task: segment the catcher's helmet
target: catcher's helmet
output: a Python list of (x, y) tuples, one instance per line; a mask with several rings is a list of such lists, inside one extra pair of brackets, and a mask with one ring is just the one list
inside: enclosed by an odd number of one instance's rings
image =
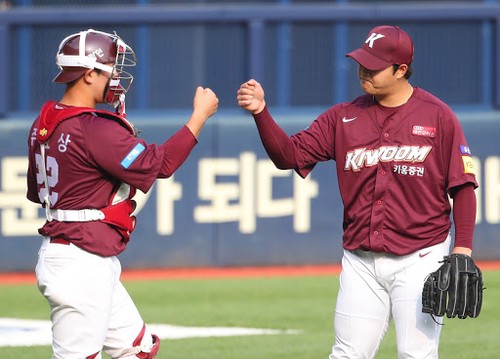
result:
[(116, 107), (123, 101), (123, 96), (128, 90), (133, 80), (133, 76), (129, 73), (124, 71), (124, 67), (132, 67), (136, 65), (136, 59), (134, 51), (115, 33), (111, 34), (91, 29), (68, 36), (61, 41), (56, 57), (56, 63), (60, 70), (59, 74), (52, 80), (57, 83), (69, 83), (79, 78), (89, 69), (97, 69), (108, 72), (111, 76), (105, 91), (104, 98), (106, 103), (110, 104)]

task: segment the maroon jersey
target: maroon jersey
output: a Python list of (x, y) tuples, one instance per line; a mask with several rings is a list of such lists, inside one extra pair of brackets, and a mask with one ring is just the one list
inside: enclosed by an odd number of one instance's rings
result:
[[(148, 191), (156, 178), (169, 177), (185, 159), (196, 143), (195, 138), (188, 129), (184, 127), (168, 141), (160, 145), (149, 144), (134, 135), (127, 123), (111, 116), (105, 116), (105, 111), (86, 111), (73, 116), (75, 108), (63, 106), (54, 102), (49, 102), (43, 108), (39, 116), (32, 126), (29, 139), (29, 165), (27, 177), (28, 184), (27, 199), (37, 203), (43, 203), (43, 193), (45, 189), (44, 177), (41, 170), (42, 162), (39, 139), (47, 140), (45, 159), (51, 208), (65, 210), (102, 209), (110, 204), (111, 198), (121, 184), (125, 183), (144, 192)], [(88, 251), (105, 256), (117, 255), (123, 251), (127, 241), (115, 226), (100, 221), (78, 222), (66, 222), (53, 220), (47, 222), (39, 231), (43, 236), (62, 237)], [(172, 150), (171, 141), (179, 147), (176, 153)], [(47, 137), (46, 127), (50, 131)], [(43, 127), (38, 126), (43, 122)]]
[(362, 96), (349, 103), (335, 105), (322, 114), (305, 130), (291, 136), (296, 160), (296, 170), (303, 178), (312, 170), (316, 163), (332, 159), (336, 161), (339, 188), (344, 207), (343, 234), (343, 247), (349, 250), (359, 249), (377, 252), (385, 252), (402, 255), (436, 244), (445, 240), (451, 228), (448, 192), (451, 188), (471, 182), (477, 188), (470, 151), (458, 120), (449, 107), (431, 94), (416, 87), (408, 103), (396, 108), (386, 108), (381, 106), (369, 95)]

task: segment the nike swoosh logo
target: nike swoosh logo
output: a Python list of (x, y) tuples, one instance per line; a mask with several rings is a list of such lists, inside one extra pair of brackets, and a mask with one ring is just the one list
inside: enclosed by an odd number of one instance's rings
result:
[(422, 258), (426, 256), (432, 252), (430, 251), (423, 253), (419, 253), (419, 257)]
[(353, 120), (357, 119), (357, 117), (349, 118), (343, 117), (342, 122), (346, 123), (348, 122), (355, 121)]

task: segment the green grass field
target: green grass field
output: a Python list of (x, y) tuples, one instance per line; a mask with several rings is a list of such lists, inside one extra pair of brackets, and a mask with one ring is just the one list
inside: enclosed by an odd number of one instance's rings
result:
[[(338, 283), (337, 276), (319, 276), (315, 277), (282, 277), (227, 279), (198, 279), (127, 282), (125, 284), (147, 322), (192, 326), (238, 326), (245, 327), (302, 330), (299, 335), (272, 335), (171, 340), (163, 340), (158, 358), (181, 359), (192, 358), (215, 359), (291, 359), (327, 359), (333, 342), (332, 317)], [(441, 338), (440, 359), (497, 359), (500, 351), (500, 271), (486, 271), (484, 275), (486, 288), (482, 312), (479, 318), (462, 320), (456, 319), (446, 319)], [(48, 306), (34, 284), (33, 285), (0, 286), (0, 317), (14, 317), (28, 319), (48, 319)], [(0, 358), (5, 359), (51, 358), (51, 350), (49, 346), (39, 347), (0, 347)], [(395, 337), (392, 327), (383, 342), (377, 359), (396, 359)]]

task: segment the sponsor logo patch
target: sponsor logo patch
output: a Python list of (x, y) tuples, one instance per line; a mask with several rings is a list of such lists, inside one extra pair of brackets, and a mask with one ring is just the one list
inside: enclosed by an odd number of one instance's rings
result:
[(462, 158), (464, 165), (464, 171), (465, 173), (476, 174), (473, 162), (473, 159), (469, 156), (462, 156)]
[(469, 147), (465, 145), (460, 145), (460, 152), (464, 155), (472, 155), (471, 151)]
[(125, 169), (128, 169), (129, 167), (144, 150), (145, 149), (144, 145), (143, 145), (139, 143), (132, 149), (122, 161), (121, 164)]
[(423, 126), (415, 125), (412, 129), (412, 135), (427, 137), (434, 138), (436, 135), (436, 128), (427, 126)]

